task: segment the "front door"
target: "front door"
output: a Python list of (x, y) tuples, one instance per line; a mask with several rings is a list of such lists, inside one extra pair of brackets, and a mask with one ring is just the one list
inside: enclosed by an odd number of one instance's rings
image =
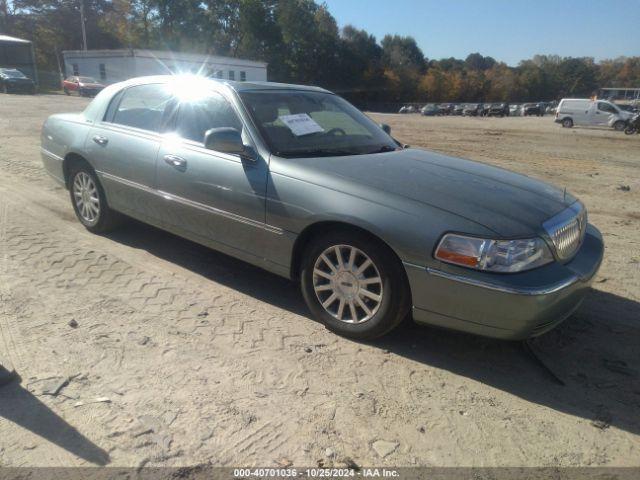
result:
[(217, 242), (219, 248), (235, 254), (261, 255), (262, 241), (267, 232), (265, 226), (265, 197), (268, 168), (267, 161), (258, 155), (249, 160), (238, 156), (210, 150), (204, 148), (204, 134), (210, 128), (231, 127), (243, 132), (244, 143), (251, 144), (251, 140), (233, 106), (221, 93), (210, 91), (200, 98), (178, 102), (175, 115), (174, 134), (166, 136), (159, 150), (157, 165), (157, 187), (161, 196), (165, 197), (165, 205), (163, 209), (164, 222), (177, 227), (206, 242)]
[(613, 117), (618, 114), (617, 110), (610, 104), (602, 101), (597, 101), (597, 108), (595, 116), (596, 118), (595, 124), (599, 126), (610, 126), (613, 122)]

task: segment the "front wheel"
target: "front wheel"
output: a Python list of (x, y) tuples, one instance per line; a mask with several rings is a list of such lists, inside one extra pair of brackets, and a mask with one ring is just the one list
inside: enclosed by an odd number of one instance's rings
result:
[(72, 204), (78, 220), (82, 223), (85, 228), (93, 233), (105, 233), (111, 230), (118, 224), (120, 214), (109, 208), (104, 191), (100, 183), (92, 169), (86, 165), (81, 165), (72, 171), (70, 178), (70, 195)]
[(617, 131), (624, 131), (627, 125), (626, 122), (622, 121), (616, 121), (613, 126), (614, 130)]
[(331, 330), (341, 335), (362, 340), (372, 339), (384, 335), (400, 323), (406, 316), (410, 307), (410, 295), (404, 270), (394, 253), (377, 239), (357, 231), (341, 230), (326, 234), (313, 241), (306, 250), (302, 265), (301, 280), (302, 293), (311, 312)]
[(572, 119), (568, 118), (566, 118), (562, 120), (562, 126), (565, 128), (571, 128), (573, 127), (573, 123)]

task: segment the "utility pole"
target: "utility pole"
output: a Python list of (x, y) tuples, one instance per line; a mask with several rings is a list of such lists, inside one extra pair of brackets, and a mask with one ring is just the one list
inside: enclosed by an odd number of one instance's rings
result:
[(87, 45), (86, 28), (85, 24), (84, 7), (84, 0), (80, 0), (80, 8), (81, 26), (82, 32), (83, 46), (83, 50), (87, 51)]

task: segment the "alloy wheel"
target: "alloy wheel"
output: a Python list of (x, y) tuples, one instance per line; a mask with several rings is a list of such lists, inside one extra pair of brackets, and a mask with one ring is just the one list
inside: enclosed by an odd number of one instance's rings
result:
[(329, 247), (320, 254), (316, 260), (313, 270), (313, 286), (317, 299), (327, 313), (340, 321), (352, 324), (366, 322), (374, 316), (380, 307), (384, 295), (382, 278), (377, 267), (370, 257), (361, 250), (349, 245), (342, 244)]
[(97, 222), (100, 214), (100, 201), (97, 187), (93, 179), (88, 173), (81, 171), (74, 177), (73, 192), (74, 198), (77, 209), (82, 219), (91, 224)]

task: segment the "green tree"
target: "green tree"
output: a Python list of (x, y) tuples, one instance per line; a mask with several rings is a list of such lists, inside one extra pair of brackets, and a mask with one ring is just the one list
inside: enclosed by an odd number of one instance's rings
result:
[(478, 53), (470, 53), (466, 58), (464, 62), (466, 69), (471, 70), (487, 70), (493, 67), (497, 63), (493, 58), (488, 56), (486, 57)]

